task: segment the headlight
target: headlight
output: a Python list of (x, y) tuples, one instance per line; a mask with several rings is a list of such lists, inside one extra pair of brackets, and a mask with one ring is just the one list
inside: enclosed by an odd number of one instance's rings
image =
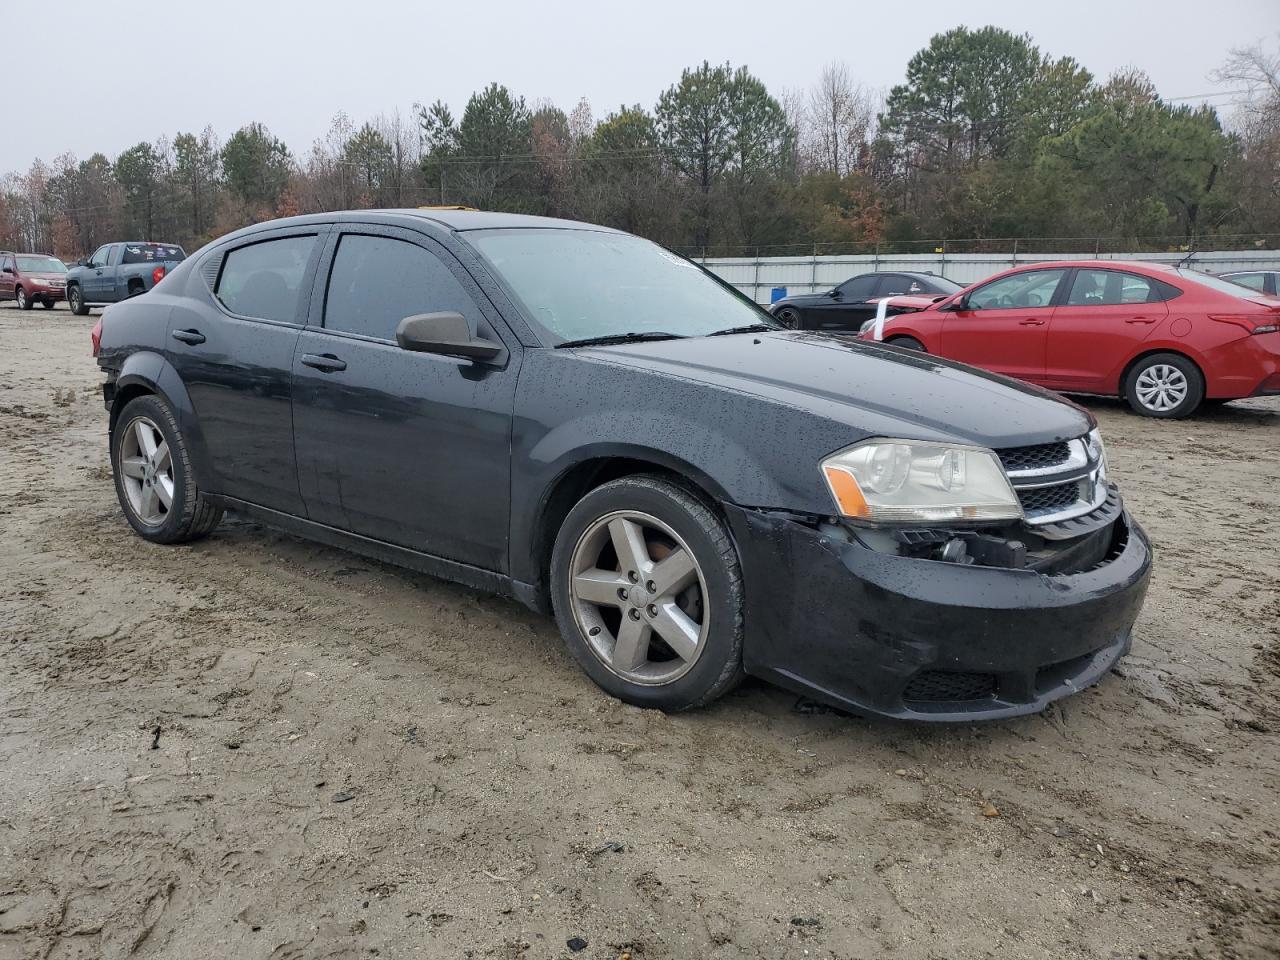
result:
[(1023, 515), (1020, 504), (995, 453), (983, 448), (891, 439), (876, 439), (857, 444), (822, 461), (822, 474), (842, 516), (876, 522), (921, 523), (1017, 519)]

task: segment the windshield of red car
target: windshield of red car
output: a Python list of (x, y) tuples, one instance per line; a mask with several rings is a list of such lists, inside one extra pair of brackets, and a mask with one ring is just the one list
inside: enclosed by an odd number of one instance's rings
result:
[(125, 247), (122, 263), (127, 264), (168, 261), (180, 261), (185, 259), (185, 254), (181, 247), (174, 245), (148, 243), (146, 244), (130, 244)]
[(20, 255), (16, 257), (18, 271), (25, 274), (46, 273), (56, 273), (61, 274), (67, 272), (67, 267), (62, 261), (52, 257), (38, 256), (24, 256)]
[(589, 230), (537, 228), (468, 231), (464, 237), (490, 263), (524, 307), (526, 315), (552, 343), (623, 334), (668, 333), (680, 336), (702, 336), (726, 329), (773, 323), (765, 312), (691, 262), (647, 240), (626, 234)]

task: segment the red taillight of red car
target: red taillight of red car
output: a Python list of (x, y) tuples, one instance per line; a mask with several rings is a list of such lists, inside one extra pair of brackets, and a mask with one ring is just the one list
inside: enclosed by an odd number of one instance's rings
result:
[(102, 318), (100, 317), (94, 326), (91, 332), (92, 350), (93, 357), (98, 357), (100, 352), (102, 331)]
[(1260, 334), (1277, 332), (1280, 328), (1277, 323), (1259, 323), (1263, 318), (1256, 315), (1218, 315), (1210, 314), (1209, 319), (1220, 322), (1233, 324), (1242, 328), (1249, 334)]
[(152, 270), (152, 277), (153, 285), (157, 284), (162, 280), (165, 275), (166, 271), (164, 266), (158, 266)]

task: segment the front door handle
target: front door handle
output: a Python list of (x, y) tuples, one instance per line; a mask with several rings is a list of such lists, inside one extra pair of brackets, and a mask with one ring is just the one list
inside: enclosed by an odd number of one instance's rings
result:
[(171, 335), (175, 339), (191, 345), (198, 345), (206, 342), (206, 337), (197, 330), (194, 329), (174, 330)]
[(303, 354), (299, 360), (302, 364), (324, 372), (338, 372), (346, 369), (346, 362), (331, 354), (316, 355), (312, 354)]
[(1019, 324), (1025, 326), (1041, 326), (1045, 324), (1045, 321), (1041, 319), (1035, 319), (1028, 318), (1019, 321)]

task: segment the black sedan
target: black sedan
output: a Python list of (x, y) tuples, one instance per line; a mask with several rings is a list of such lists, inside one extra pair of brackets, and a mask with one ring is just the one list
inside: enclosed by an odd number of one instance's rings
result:
[(632, 703), (672, 711), (709, 704), (749, 673), (851, 710), (903, 718), (950, 720), (1025, 714), (1096, 681), (1127, 651), (1149, 578), (1150, 546), (1107, 477), (1102, 442), (1089, 413), (1042, 391), (926, 355), (781, 327), (754, 304), (698, 266), (633, 235), (563, 221), (465, 211), (360, 211), (270, 221), (221, 238), (190, 257), (146, 294), (107, 308), (93, 336), (109, 412), (110, 452), (119, 504), (135, 532), (152, 543), (180, 543), (210, 534), (228, 508), (297, 534), (518, 599), (555, 617), (570, 651), (597, 685)]
[(770, 311), (783, 325), (791, 329), (857, 331), (876, 314), (879, 301), (886, 297), (908, 297), (914, 299), (901, 301), (901, 306), (887, 310), (889, 315), (911, 309), (923, 309), (931, 302), (960, 292), (963, 286), (945, 278), (928, 273), (901, 272), (866, 273), (853, 277), (831, 290), (821, 293), (786, 297), (770, 305)]

